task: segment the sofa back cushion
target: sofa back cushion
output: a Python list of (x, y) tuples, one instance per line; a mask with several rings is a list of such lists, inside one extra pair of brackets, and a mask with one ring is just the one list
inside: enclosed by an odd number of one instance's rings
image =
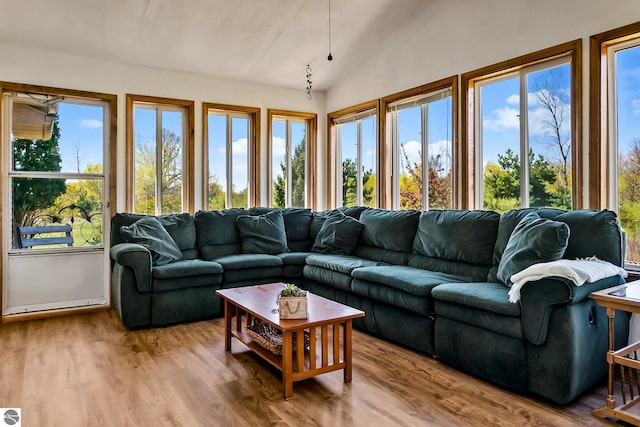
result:
[(312, 217), (312, 213), (311, 209), (301, 208), (284, 208), (282, 212), (288, 248), (292, 252), (304, 252), (309, 251), (314, 240), (310, 236), (310, 225)]
[(150, 251), (153, 265), (158, 266), (168, 264), (174, 261), (180, 260), (182, 256), (181, 250), (157, 218), (150, 216), (145, 216), (128, 226), (124, 225), (120, 227), (120, 232), (123, 238), (127, 242), (140, 244), (145, 247)]
[(497, 277), (500, 282), (511, 286), (511, 276), (534, 264), (549, 262), (561, 259), (566, 249), (570, 233), (569, 226), (563, 222), (540, 217), (536, 212), (530, 212), (517, 224), (508, 241), (497, 269)]
[(195, 213), (196, 233), (196, 242), (203, 259), (208, 260), (212, 260), (224, 256), (242, 253), (242, 243), (238, 229), (236, 225), (236, 220), (239, 215), (243, 215), (247, 213), (246, 209), (238, 208), (229, 209), (214, 211), (199, 211)]
[(484, 281), (493, 262), (493, 252), (498, 230), (500, 215), (491, 211), (443, 210), (429, 210), (421, 213), (418, 228), (413, 245), (413, 254), (409, 261), (409, 265), (419, 268), (426, 268), (447, 273), (470, 276)]
[(599, 259), (607, 261), (619, 266), (623, 266), (625, 257), (625, 239), (615, 212), (607, 210), (597, 210), (587, 209), (568, 211), (548, 210), (544, 209), (537, 212), (541, 217), (563, 222), (568, 225), (571, 232), (563, 258), (572, 259), (595, 256)]
[(328, 214), (314, 241), (311, 251), (327, 254), (332, 254), (351, 255), (355, 249), (363, 227), (362, 223), (350, 216), (345, 215), (343, 212), (336, 210)]
[[(196, 245), (196, 238), (195, 219), (190, 213), (181, 213), (179, 214), (171, 214), (156, 216), (155, 217), (163, 226), (182, 252), (182, 259), (193, 259), (199, 257), (199, 252)], [(116, 213), (112, 219), (111, 226), (111, 238), (110, 245), (113, 246), (125, 241), (120, 232), (120, 227), (125, 226), (129, 226), (136, 222), (140, 218), (147, 217), (147, 215), (128, 213)]]
[(493, 265), (487, 277), (488, 281), (497, 282), (497, 269), (510, 236), (517, 224), (530, 212), (536, 212), (540, 217), (564, 222), (569, 226), (570, 234), (566, 249), (562, 258), (569, 259), (583, 258), (593, 256), (620, 266), (624, 265), (625, 249), (624, 234), (621, 228), (616, 214), (612, 211), (587, 209), (568, 211), (551, 208), (527, 208), (508, 211), (501, 215), (497, 239), (493, 254)]
[(406, 264), (411, 253), (421, 211), (411, 210), (398, 210), (368, 209), (363, 211), (360, 216), (360, 221), (364, 226), (356, 252), (356, 255), (377, 261), (395, 264)]
[(267, 254), (274, 255), (290, 251), (288, 250), (284, 221), (281, 210), (273, 210), (260, 215), (240, 215), (236, 217), (236, 222), (242, 242), (242, 252), (246, 254)]

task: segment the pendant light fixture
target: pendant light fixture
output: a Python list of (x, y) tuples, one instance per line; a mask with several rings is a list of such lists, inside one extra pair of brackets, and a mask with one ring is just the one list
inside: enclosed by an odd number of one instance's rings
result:
[(329, 9), (328, 18), (328, 33), (329, 47), (329, 51), (327, 59), (328, 61), (332, 61), (333, 57), (331, 51), (331, 0), (328, 0)]

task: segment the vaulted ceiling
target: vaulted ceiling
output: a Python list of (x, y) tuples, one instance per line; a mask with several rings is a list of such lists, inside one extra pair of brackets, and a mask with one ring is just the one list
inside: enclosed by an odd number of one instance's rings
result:
[[(39, 49), (102, 60), (211, 75), (219, 77), (284, 87), (300, 88), (305, 86), (307, 63), (313, 68), (313, 89), (326, 90), (349, 73), (356, 72), (363, 59), (376, 53), (377, 44), (389, 34), (434, 0), (101, 0), (0, 0), (0, 14), (3, 18), (0, 27), (0, 44)], [(329, 62), (329, 7), (331, 7), (331, 52), (334, 59)]]

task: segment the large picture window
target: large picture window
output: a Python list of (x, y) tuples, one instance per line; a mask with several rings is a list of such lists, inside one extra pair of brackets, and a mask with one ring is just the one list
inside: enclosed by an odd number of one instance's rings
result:
[(391, 142), (391, 167), (393, 179), (391, 190), (392, 196), (392, 208), (425, 210), (432, 209), (453, 209), (454, 124), (456, 76), (436, 82), (383, 98), (383, 105), (386, 112), (387, 137)]
[(222, 209), (232, 207), (247, 207), (257, 204), (256, 197), (255, 174), (256, 150), (256, 123), (258, 119), (260, 110), (256, 108), (231, 106), (205, 103), (205, 129), (207, 160), (205, 165), (206, 187), (206, 208), (211, 209)]
[(137, 213), (153, 215), (184, 212), (192, 210), (193, 202), (193, 178), (192, 174), (193, 154), (193, 102), (133, 95), (127, 95), (127, 192), (127, 210)]
[[(328, 153), (328, 161), (335, 164), (329, 168), (330, 183), (332, 187), (336, 206), (359, 206), (378, 207), (377, 177), (378, 165), (378, 128), (377, 124), (378, 108), (378, 102), (374, 101), (351, 108), (332, 113), (328, 115), (330, 130), (330, 141)], [(334, 204), (330, 195), (330, 205)]]
[(640, 81), (637, 71), (640, 66), (640, 23), (638, 23), (591, 37), (591, 59), (590, 70), (594, 75), (591, 81), (591, 92), (601, 95), (591, 100), (591, 150), (595, 153), (589, 167), (596, 173), (592, 173), (590, 197), (592, 207), (612, 209), (617, 212), (622, 226), (626, 233), (626, 262), (628, 267), (636, 270), (640, 269), (640, 93), (639, 89)]
[[(462, 194), (468, 206), (504, 212), (510, 209), (524, 207), (554, 207), (564, 209), (578, 208), (581, 203), (579, 188), (579, 162), (572, 162), (577, 156), (579, 136), (579, 99), (580, 42), (576, 41), (465, 74), (462, 79), (465, 89), (466, 118), (463, 122), (464, 147), (470, 160), (465, 166), (471, 169), (461, 177), (472, 193)], [(468, 185), (471, 180), (475, 185)]]
[(269, 146), (271, 162), (270, 167), (271, 184), (269, 189), (271, 206), (276, 207), (315, 207), (315, 149), (316, 115), (314, 114), (269, 110), (269, 132), (270, 142)]

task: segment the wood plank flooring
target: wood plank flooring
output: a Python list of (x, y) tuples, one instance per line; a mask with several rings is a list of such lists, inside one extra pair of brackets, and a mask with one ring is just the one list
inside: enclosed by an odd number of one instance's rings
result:
[(594, 426), (617, 424), (593, 418), (591, 410), (604, 404), (605, 383), (568, 406), (556, 406), (537, 399), (514, 394), (457, 371), (430, 357), (419, 354), (355, 330), (353, 336), (353, 383), (343, 384), (341, 371), (330, 373), (294, 384), (293, 399), (283, 400), (279, 373), (234, 339), (231, 353), (224, 352), (223, 319), (137, 331), (125, 330), (114, 311), (102, 312), (0, 325), (0, 407), (21, 407), (24, 427), (71, 426), (380, 426)]

